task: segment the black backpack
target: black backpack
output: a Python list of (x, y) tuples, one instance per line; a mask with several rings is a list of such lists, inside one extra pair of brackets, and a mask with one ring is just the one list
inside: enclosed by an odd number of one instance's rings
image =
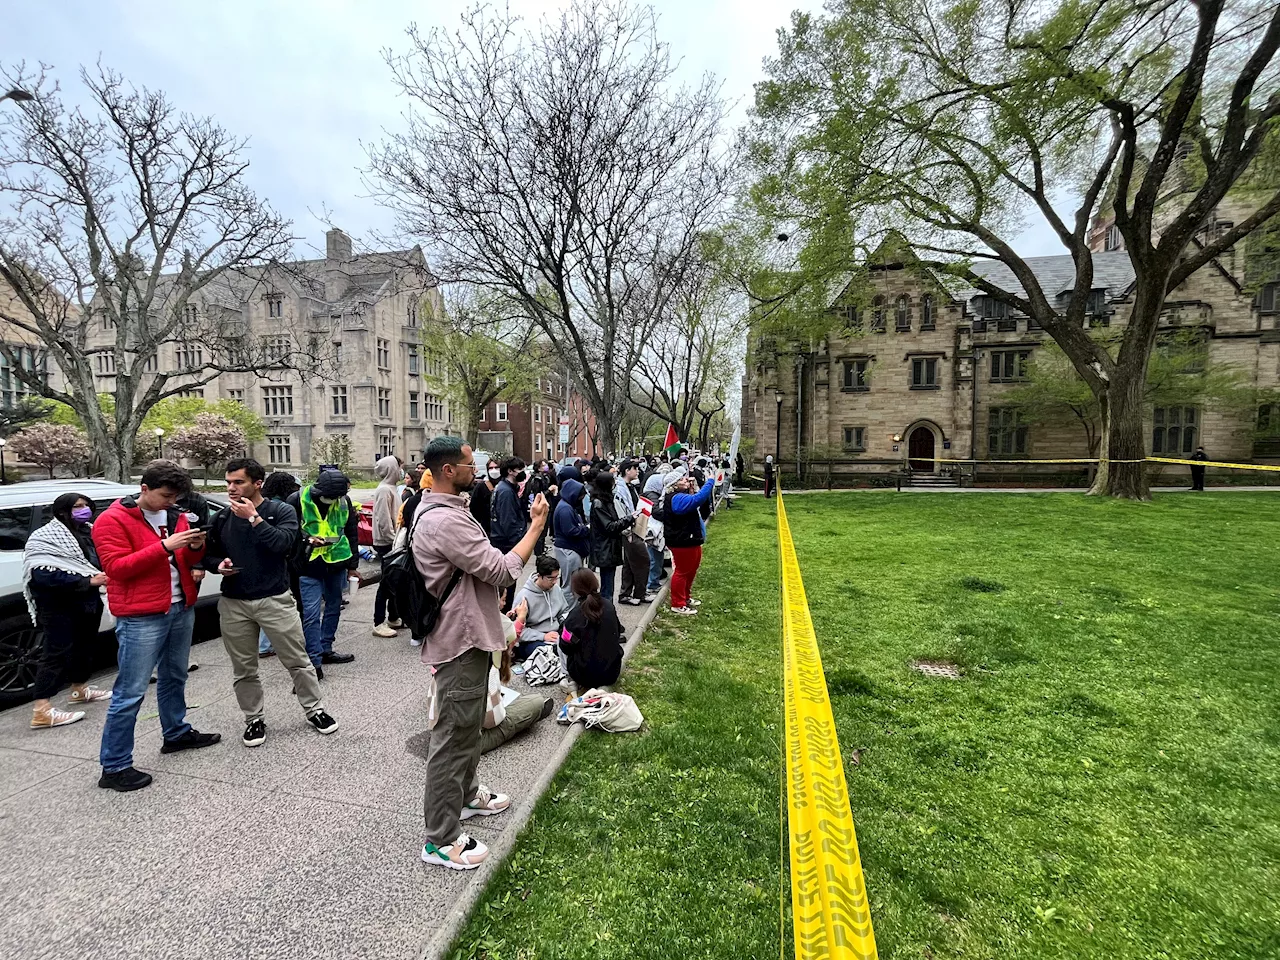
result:
[(414, 514), (413, 524), (404, 547), (389, 556), (382, 575), (395, 602), (397, 611), (409, 627), (414, 639), (423, 639), (431, 633), (436, 625), (440, 610), (462, 577), (463, 571), (456, 568), (441, 597), (437, 598), (427, 588), (414, 560), (412, 550), (413, 533), (422, 516), (430, 510), (446, 504), (433, 503), (421, 505)]

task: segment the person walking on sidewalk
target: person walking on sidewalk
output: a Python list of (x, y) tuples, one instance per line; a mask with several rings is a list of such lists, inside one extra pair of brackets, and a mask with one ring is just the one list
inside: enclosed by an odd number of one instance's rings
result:
[(90, 686), (88, 681), (92, 671), (103, 607), (99, 590), (106, 580), (91, 538), (92, 502), (78, 493), (64, 493), (53, 502), (50, 521), (30, 535), (24, 549), (24, 591), (32, 624), (43, 628), (42, 651), (32, 691), (34, 699), (31, 728), (51, 728), (76, 722), (86, 716), (82, 710), (66, 711), (54, 708), (50, 700), (68, 678), (73, 685), (69, 699), (72, 707), (110, 698), (111, 692)]
[(395, 490), (403, 475), (403, 471), (396, 457), (388, 456), (379, 460), (375, 466), (375, 472), (380, 481), (374, 493), (373, 507), (372, 536), (374, 551), (381, 562), (383, 577), (379, 584), (375, 599), (373, 636), (395, 638), (397, 629), (402, 625), (385, 577), (387, 559), (395, 540), (397, 531), (396, 522), (400, 504)]
[(300, 532), (296, 512), (285, 503), (263, 499), (262, 492), (265, 470), (255, 459), (243, 458), (227, 462), (226, 478), (230, 507), (217, 515), (209, 531), (204, 561), (223, 577), (218, 607), (223, 641), (233, 668), (233, 689), (247, 725), (241, 740), (246, 747), (260, 746), (266, 738), (263, 689), (259, 674), (259, 633), (266, 633), (280, 663), (290, 671), (298, 701), (311, 725), (322, 734), (336, 733), (339, 724), (324, 710), (316, 671), (307, 654), (301, 619), (289, 588), (288, 562)]
[(102, 773), (98, 786), (125, 792), (147, 787), (154, 778), (133, 768), (133, 749), (136, 719), (154, 668), (159, 673), (156, 694), (163, 735), (162, 754), (207, 747), (220, 741), (221, 734), (197, 732), (186, 720), (185, 684), (187, 680), (197, 587), (192, 568), (203, 556), (205, 532), (193, 529), (176, 502), (191, 486), (188, 474), (174, 463), (151, 464), (141, 477), (141, 493), (115, 502), (98, 518), (91, 534), (105, 573), (109, 608), (115, 618), (119, 668), (102, 736), (100, 755)]
[[(358, 515), (347, 496), (350, 486), (348, 478), (338, 470), (322, 470), (316, 482), (290, 497), (288, 501), (300, 519), (301, 535), (295, 558), (299, 571), (299, 584), (303, 608), (303, 623), (307, 651), (313, 665), (350, 663), (355, 659), (354, 654), (335, 652), (333, 648), (340, 619), (343, 589), (349, 572), (358, 569)], [(323, 678), (322, 668), (316, 672)]]
[(531, 521), (522, 539), (506, 554), (491, 545), (468, 509), (463, 494), (473, 486), (476, 470), (472, 448), (457, 437), (433, 438), (426, 451), (426, 460), (436, 479), (434, 491), (422, 498), (411, 537), (413, 556), (428, 592), (440, 598), (452, 583), (453, 587), (440, 609), (436, 629), (423, 641), (421, 661), (434, 668), (435, 714), (428, 747), (424, 807), (425, 842), (421, 855), (425, 862), (458, 870), (476, 869), (489, 855), (486, 846), (462, 831), (461, 822), (472, 817), (499, 814), (510, 808), (510, 798), (492, 792), (479, 782), (480, 733), (485, 714), (487, 682), (492, 654), (506, 647), (498, 590), (514, 585), (544, 529), (548, 508), (542, 495), (531, 504)]
[(714, 478), (710, 478), (694, 493), (692, 479), (678, 470), (674, 470), (666, 476), (663, 512), (666, 543), (672, 553), (675, 568), (671, 578), (671, 607), (673, 612), (684, 615), (696, 614), (699, 603), (689, 594), (702, 557), (702, 545), (705, 541), (705, 526), (699, 510), (709, 499), (714, 489)]

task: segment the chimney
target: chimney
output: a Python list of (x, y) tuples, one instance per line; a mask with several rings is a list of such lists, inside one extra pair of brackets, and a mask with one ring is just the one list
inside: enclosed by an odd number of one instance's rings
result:
[(334, 228), (326, 232), (326, 259), (346, 262), (352, 260), (352, 245), (350, 237), (340, 229)]

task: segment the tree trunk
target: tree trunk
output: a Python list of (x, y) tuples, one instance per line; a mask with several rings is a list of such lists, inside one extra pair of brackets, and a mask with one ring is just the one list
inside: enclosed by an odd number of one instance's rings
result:
[(1102, 417), (1102, 434), (1100, 448), (1103, 452), (1090, 494), (1138, 500), (1150, 500), (1145, 466), (1144, 393), (1146, 359), (1143, 355), (1141, 362), (1118, 368), (1104, 397), (1100, 397)]

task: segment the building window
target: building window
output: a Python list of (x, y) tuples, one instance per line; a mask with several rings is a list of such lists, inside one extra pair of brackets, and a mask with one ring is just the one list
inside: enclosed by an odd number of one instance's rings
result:
[(381, 419), (391, 419), (392, 392), (390, 388), (377, 388), (377, 394), (378, 416)]
[(912, 362), (911, 389), (939, 389), (937, 374), (938, 364), (937, 358), (914, 358)]
[(340, 385), (336, 386), (331, 386), (331, 412), (333, 417), (344, 417), (348, 416), (348, 389), (346, 385)]
[(232, 401), (243, 405), (245, 401), (245, 389), (227, 389), (227, 398)]
[(393, 454), (393, 445), (392, 434), (386, 430), (379, 433), (379, 458), (390, 456)]
[(157, 373), (159, 370), (159, 358), (158, 352), (146, 358), (142, 368), (144, 373)]
[(542, 452), (542, 434), (535, 434), (534, 439), (534, 452)]
[(101, 315), (101, 324), (103, 331), (115, 330), (118, 326), (116, 319), (108, 312), (104, 311)]
[(895, 328), (896, 332), (910, 332), (911, 328), (909, 312), (909, 302), (907, 296), (902, 295), (897, 298), (895, 310)]
[(922, 298), (921, 305), (921, 330), (923, 331), (935, 329), (934, 299), (932, 295), (926, 295)]
[(853, 452), (865, 452), (865, 427), (843, 427), (843, 446), (846, 451)]
[(264, 348), (265, 359), (269, 363), (283, 363), (289, 357), (291, 350), (290, 338), (286, 336), (274, 336), (266, 338)]
[(264, 415), (270, 417), (284, 417), (293, 415), (293, 399), (291, 386), (274, 386), (272, 387), (263, 387), (263, 407)]
[(281, 318), (283, 314), (283, 299), (277, 296), (267, 298), (268, 314), (269, 318)]
[(1271, 437), (1280, 436), (1280, 404), (1263, 404), (1258, 407), (1257, 424), (1257, 433)]
[(192, 388), (185, 388), (178, 390), (175, 396), (186, 399), (204, 399), (204, 391), (203, 387), (194, 387)]
[(1104, 243), (1104, 251), (1113, 251), (1120, 250), (1123, 244), (1123, 240), (1119, 227), (1113, 224), (1106, 229)]
[(1027, 365), (1031, 351), (1022, 351), (1001, 351), (992, 353), (991, 382), (1011, 382), (1025, 379)]
[(990, 320), (994, 319), (998, 320), (1006, 318), (1008, 314), (1008, 305), (1002, 301), (990, 296), (978, 297), (978, 308), (979, 314), (983, 319)]
[(483, 423), (487, 420), (487, 408), (482, 408), (479, 417), (479, 421)]
[(268, 459), (271, 464), (288, 464), (291, 460), (291, 438), (287, 435), (268, 435), (267, 439), (268, 447)]
[(384, 339), (377, 339), (376, 344), (376, 355), (377, 367), (381, 370), (390, 370), (390, 356), (389, 341)]
[(883, 296), (878, 296), (874, 298), (873, 305), (871, 331), (874, 333), (881, 333), (885, 332), (885, 309)]
[(416, 391), (409, 391), (409, 420), (414, 421), (419, 420), (420, 402), (420, 394)]
[(190, 323), (196, 322), (198, 318), (198, 309), (196, 305), (188, 303), (183, 307), (183, 318), (185, 322)]
[(541, 406), (535, 405), (533, 410), (534, 416), (534, 420), (537, 424), (542, 422), (542, 410)]
[(412, 376), (416, 376), (420, 374), (419, 364), (420, 360), (418, 347), (411, 345), (408, 349), (408, 374)]
[(1197, 443), (1198, 423), (1198, 413), (1196, 407), (1156, 407), (1153, 412), (1152, 453), (1176, 457), (1180, 454), (1189, 454), (1194, 452)]
[(1105, 326), (1109, 326), (1109, 315), (1107, 309), (1107, 298), (1105, 289), (1094, 289), (1089, 292), (1086, 310), (1086, 314), (1091, 326)]
[(989, 410), (988, 433), (988, 457), (1026, 455), (1029, 426), (1022, 422), (1016, 408), (1006, 407), (994, 407)]
[(336, 342), (333, 344), (335, 365), (340, 368), (343, 360), (343, 346), (341, 342)]
[(95, 355), (95, 368), (97, 375), (102, 376), (114, 375), (116, 372), (116, 365), (114, 353), (99, 353)]
[(856, 359), (843, 361), (843, 373), (842, 390), (852, 392), (866, 392), (870, 390), (868, 372), (869, 359), (865, 358)]
[(507, 421), (507, 404), (504, 402), (500, 402), (496, 404), (496, 420), (499, 422), (503, 422)]
[(1010, 333), (1017, 332), (1017, 318), (1005, 318), (997, 320), (997, 332), (1008, 332)]
[(434, 394), (428, 393), (425, 397), (426, 416), (428, 420), (441, 421), (445, 420), (446, 416), (445, 405), (440, 397)]
[(407, 325), (411, 327), (418, 327), (418, 302), (416, 298), (411, 296), (407, 305), (407, 313), (406, 317)]
[[(13, 407), (17, 401), (25, 397), (35, 395), (35, 391), (25, 383), (14, 373), (7, 357), (0, 353), (0, 405), (7, 409)], [(22, 369), (34, 374), (38, 373), (39, 380), (44, 384), (48, 382), (47, 361), (43, 353), (37, 365), (36, 353), (31, 347), (19, 345), (11, 345), (10, 350), (17, 356)]]
[(1280, 312), (1280, 282), (1272, 282), (1262, 286), (1257, 299), (1259, 311), (1265, 314), (1272, 314)]
[(176, 364), (178, 370), (187, 370), (200, 369), (204, 365), (202, 348), (199, 344), (180, 343), (176, 350)]

